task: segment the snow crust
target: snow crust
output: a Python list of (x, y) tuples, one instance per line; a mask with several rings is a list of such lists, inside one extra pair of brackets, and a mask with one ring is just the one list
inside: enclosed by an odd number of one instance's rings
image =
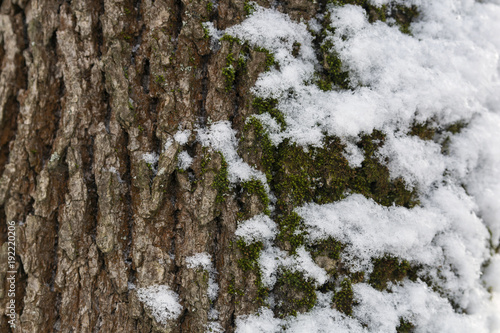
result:
[[(384, 145), (376, 153), (381, 163), (387, 164), (392, 179), (403, 178), (408, 189), (417, 190), (420, 204), (412, 209), (401, 207), (385, 207), (359, 194), (349, 194), (341, 201), (324, 205), (309, 203), (295, 210), (303, 219), (309, 244), (332, 236), (346, 244), (340, 259), (353, 271), (364, 271), (368, 277), (372, 270), (372, 259), (390, 255), (422, 267), (418, 279), (390, 285), (388, 291), (379, 291), (362, 282), (352, 285), (356, 301), (351, 318), (331, 308), (331, 295), (318, 293), (318, 302), (311, 311), (283, 319), (275, 318), (271, 309), (263, 307), (257, 313), (236, 318), (237, 332), (394, 332), (402, 317), (414, 324), (416, 332), (500, 332), (500, 258), (495, 252), (500, 241), (500, 2), (463, 0), (370, 0), (375, 5), (390, 4), (416, 5), (420, 13), (418, 20), (411, 24), (411, 35), (403, 34), (396, 26), (383, 22), (369, 23), (365, 11), (358, 6), (329, 7), (331, 26), (325, 41), (332, 44), (331, 52), (337, 54), (349, 76), (351, 89), (322, 91), (314, 83), (316, 70), (320, 67), (313, 48), (311, 31), (320, 31), (322, 16), (307, 22), (295, 22), (277, 10), (257, 7), (255, 12), (239, 25), (228, 28), (225, 33), (272, 52), (279, 66), (260, 75), (252, 91), (257, 97), (278, 99), (277, 109), (285, 116), (286, 129), (282, 129), (268, 113), (254, 116), (264, 124), (274, 145), (286, 139), (303, 146), (321, 146), (325, 135), (338, 136), (345, 146), (344, 156), (352, 167), (360, 166), (365, 156), (356, 145), (360, 136), (380, 129), (386, 136)], [(259, 215), (239, 224), (236, 234), (247, 242), (261, 241), (264, 245), (259, 261), (263, 285), (272, 287), (280, 271), (286, 268), (302, 272), (319, 286), (329, 280), (327, 273), (315, 264), (305, 247), (300, 247), (293, 256), (273, 244), (278, 228), (269, 216)], [(231, 183), (257, 178), (266, 184), (265, 175), (246, 164), (237, 154), (235, 134), (228, 122), (220, 122), (198, 132), (198, 140), (222, 152), (228, 163)], [(441, 132), (429, 141), (409, 134), (413, 124), (427, 124)], [(444, 130), (457, 122), (466, 125), (459, 133)], [(298, 54), (292, 55), (294, 42), (301, 44)]]

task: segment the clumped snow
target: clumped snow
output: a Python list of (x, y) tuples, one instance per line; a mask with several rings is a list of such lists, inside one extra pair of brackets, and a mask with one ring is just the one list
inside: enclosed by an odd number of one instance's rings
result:
[[(372, 260), (389, 254), (421, 267), (417, 281), (405, 280), (397, 284), (389, 284), (389, 291), (379, 291), (364, 282), (352, 285), (356, 301), (351, 318), (331, 308), (331, 294), (318, 293), (318, 302), (311, 311), (282, 319), (275, 318), (271, 309), (263, 307), (257, 313), (236, 318), (237, 332), (395, 332), (402, 318), (414, 324), (416, 332), (500, 332), (500, 258), (495, 252), (500, 243), (500, 5), (499, 1), (370, 0), (375, 5), (389, 4), (417, 5), (420, 16), (411, 26), (411, 35), (403, 34), (397, 26), (383, 22), (369, 23), (366, 12), (359, 5), (329, 6), (331, 29), (326, 31), (325, 46), (332, 45), (330, 52), (337, 54), (349, 76), (351, 90), (322, 91), (314, 83), (316, 70), (320, 67), (313, 48), (313, 31), (319, 32), (324, 15), (307, 22), (296, 22), (274, 9), (266, 9), (256, 6), (256, 11), (240, 24), (223, 31), (256, 47), (263, 47), (272, 52), (279, 66), (260, 75), (252, 91), (257, 97), (278, 99), (277, 109), (285, 116), (285, 130), (268, 113), (254, 116), (263, 123), (273, 144), (277, 145), (286, 139), (303, 146), (321, 146), (325, 134), (339, 137), (345, 146), (344, 156), (352, 167), (361, 166), (365, 153), (356, 146), (360, 136), (379, 129), (386, 135), (385, 143), (375, 154), (387, 166), (392, 179), (403, 178), (408, 189), (417, 190), (420, 204), (414, 208), (386, 207), (358, 194), (349, 194), (341, 201), (323, 205), (308, 203), (294, 211), (302, 217), (307, 241), (311, 244), (332, 237), (345, 244), (340, 260), (353, 272), (362, 270), (367, 278), (373, 269)], [(260, 215), (239, 223), (236, 235), (248, 242), (262, 241), (264, 247), (258, 260), (263, 284), (271, 289), (282, 269), (300, 271), (318, 286), (330, 279), (326, 272), (315, 264), (304, 246), (292, 255), (273, 244), (278, 228), (269, 216)], [(266, 176), (245, 163), (237, 153), (236, 136), (229, 122), (217, 122), (207, 129), (198, 129), (198, 140), (223, 154), (229, 164), (229, 179), (233, 184), (255, 178), (266, 184)], [(430, 141), (409, 134), (413, 124), (429, 124), (441, 131)], [(466, 125), (459, 133), (444, 130), (457, 122)], [(298, 54), (292, 55), (294, 42), (301, 44)], [(211, 30), (212, 38), (219, 38), (223, 33)]]
[(159, 155), (157, 153), (153, 152), (149, 153), (146, 153), (142, 155), (142, 160), (144, 160), (148, 165), (153, 172), (154, 175), (158, 174), (157, 173), (157, 168), (159, 159)]
[(180, 131), (176, 132), (176, 134), (174, 134), (174, 140), (180, 144), (181, 145), (183, 145), (187, 143), (191, 134), (191, 131), (187, 129), (188, 130)]
[(183, 170), (184, 170), (188, 169), (191, 165), (193, 161), (193, 159), (189, 154), (187, 151), (183, 151), (178, 154), (178, 167)]
[(274, 239), (277, 233), (277, 226), (275, 222), (271, 220), (268, 215), (263, 214), (255, 216), (250, 219), (245, 221), (239, 225), (234, 235), (241, 237), (245, 242), (250, 243), (261, 241), (265, 242)]
[(165, 285), (157, 285), (138, 289), (137, 290), (137, 295), (140, 301), (144, 303), (151, 311), (157, 322), (164, 324), (166, 324), (168, 320), (176, 320), (181, 313), (183, 308), (178, 302), (178, 295)]

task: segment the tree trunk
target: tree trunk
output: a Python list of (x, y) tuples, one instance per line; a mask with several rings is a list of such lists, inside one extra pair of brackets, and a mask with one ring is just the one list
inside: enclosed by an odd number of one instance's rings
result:
[[(187, 172), (177, 168), (176, 156), (181, 146), (176, 141), (165, 150), (164, 146), (178, 130), (192, 130), (211, 121), (230, 120), (234, 128), (242, 130), (245, 119), (252, 111), (249, 90), (265, 67), (266, 53), (250, 50), (246, 73), (241, 73), (230, 91), (222, 72), (229, 52), (239, 53), (241, 47), (226, 41), (213, 51), (201, 23), (210, 20), (220, 29), (239, 23), (246, 16), (242, 1), (221, 1), (216, 8), (208, 1), (161, 0), (47, 1), (6, 0), (1, 2), (0, 31), (0, 145), (0, 224), (2, 229), (0, 311), (6, 309), (8, 285), (4, 284), (7, 260), (7, 221), (15, 221), (17, 238), (16, 275), (16, 329), (10, 329), (5, 315), (1, 316), (1, 332), (136, 332), (165, 331), (201, 332), (207, 323), (208, 310), (213, 307), (219, 311), (219, 322), (227, 332), (234, 331), (234, 317), (257, 309), (255, 274), (242, 271), (237, 264), (240, 255), (233, 243), (237, 214), (243, 204), (251, 215), (263, 211), (257, 195), (242, 199), (235, 195), (219, 200), (213, 182), (223, 165), (220, 153), (203, 150), (192, 134), (184, 148), (195, 157)], [(143, 287), (166, 284), (178, 294), (184, 309), (181, 315), (167, 326), (158, 324), (138, 299), (132, 286)], [(220, 291), (213, 305), (208, 298), (205, 271), (186, 268), (185, 258), (200, 252), (211, 253)], [(292, 14), (294, 18), (309, 17), (319, 8), (304, 0), (281, 5), (281, 10)], [(161, 154), (158, 165), (144, 161), (144, 154)], [(246, 290), (244, 294), (226, 292), (231, 288)]]
[[(421, 206), (417, 186), (405, 184), (404, 172), (395, 179), (387, 166), (390, 155), (379, 154), (386, 141), (404, 138), (436, 157), (439, 170), (450, 145), (450, 139), (464, 128), (466, 122), (419, 117), (419, 103), (411, 116), (397, 108), (394, 123), (406, 127), (391, 134), (365, 124), (340, 134), (315, 124), (321, 143), (301, 146), (288, 137), (276, 144), (261, 120), (265, 116), (276, 128), (287, 129), (289, 117), (279, 110), (278, 99), (256, 96), (255, 84), (262, 73), (282, 73), (278, 56), (260, 46), (233, 36), (216, 34), (249, 18), (257, 5), (288, 15), (281, 20), (304, 32), (308, 55), (298, 41), (283, 43), (287, 61), (303, 60), (295, 69), (308, 66), (311, 76), (300, 84), (319, 94), (339, 91), (352, 96), (363, 83), (353, 74), (353, 83), (333, 44), (348, 40), (331, 25), (332, 6), (351, 4), (363, 7), (343, 7), (355, 16), (346, 31), (381, 19), (386, 30), (411, 39), (410, 22), (419, 15), (416, 6), (406, 7), (392, 2), (379, 8), (366, 0), (299, 0), (246, 2), (230, 0), (3, 0), (0, 10), (0, 332), (235, 332), (239, 316), (272, 313), (279, 331), (290, 316), (308, 312), (319, 302), (347, 322), (353, 318), (361, 331), (369, 324), (353, 314), (358, 304), (351, 284), (363, 283), (363, 287), (388, 297), (391, 282), (412, 281), (456, 314), (467, 312), (436, 281), (453, 275), (453, 264), (437, 264), (432, 277), (421, 263), (385, 252), (363, 252), (370, 264), (354, 270), (339, 256), (348, 247), (330, 234), (321, 239), (309, 238), (304, 221), (296, 210), (308, 203), (321, 205), (349, 199), (346, 210), (363, 205), (375, 208), (364, 213), (404, 219), (414, 206)], [(270, 248), (284, 260), (290, 258), (322, 273), (321, 283), (303, 271), (291, 269), (274, 257), (273, 283), (267, 282), (260, 255)], [(271, 238), (247, 240), (240, 231), (244, 221), (255, 219), (263, 229), (253, 231), (274, 233)], [(391, 323), (398, 332), (413, 331), (412, 317), (395, 311)], [(487, 266), (488, 257), (468, 257), (469, 249), (458, 252), (476, 265), (478, 290), (481, 269)], [(235, 132), (219, 134), (210, 145), (207, 138), (216, 124)], [(466, 198), (463, 175), (454, 184), (457, 197)], [(445, 186), (447, 168), (426, 186)], [(463, 214), (482, 227), (478, 234), (487, 230), (470, 210)], [(235, 177), (235, 165), (246, 168), (248, 177)], [(449, 83), (463, 75), (441, 71)], [(367, 59), (364, 70), (382, 75)], [(424, 61), (418, 64), (423, 73), (432, 72)], [(281, 99), (296, 98), (291, 87)], [(372, 221), (372, 216), (355, 215), (354, 219)], [(328, 115), (322, 120), (333, 123), (339, 119)], [(452, 108), (436, 97), (445, 111)], [(437, 228), (435, 237), (450, 230)], [(403, 80), (407, 72), (388, 81)], [(222, 136), (235, 135), (220, 144)], [(374, 238), (366, 237), (367, 249)], [(15, 316), (8, 308), (15, 303)], [(412, 83), (402, 89), (412, 90)]]

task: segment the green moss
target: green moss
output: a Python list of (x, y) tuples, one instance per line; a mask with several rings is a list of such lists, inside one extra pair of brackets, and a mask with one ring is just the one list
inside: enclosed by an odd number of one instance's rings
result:
[(349, 279), (344, 279), (341, 284), (341, 290), (335, 293), (333, 297), (333, 301), (335, 305), (337, 310), (347, 315), (352, 315), (353, 297), (353, 292), (351, 282)]
[(255, 11), (255, 9), (254, 4), (249, 1), (245, 1), (244, 6), (244, 10), (246, 14), (246, 15), (250, 15), (254, 13)]
[(293, 212), (287, 215), (279, 217), (277, 221), (279, 228), (279, 232), (277, 238), (277, 240), (283, 243), (288, 243), (291, 249), (290, 252), (292, 253), (296, 253), (296, 249), (301, 246), (305, 244), (305, 235), (303, 222), (301, 217), (297, 213)]
[[(391, 180), (387, 167), (381, 164), (376, 154), (377, 150), (382, 146), (386, 136), (378, 130), (369, 135), (364, 135), (358, 145), (365, 151), (365, 160), (359, 168), (352, 169), (343, 155), (344, 148), (339, 139), (332, 137), (325, 137), (322, 148), (310, 147), (306, 151), (300, 146), (287, 140), (283, 141), (277, 148), (273, 147), (261, 123), (256, 118), (250, 118), (245, 127), (245, 138), (252, 129), (254, 136), (253, 148), (259, 151), (254, 157), (259, 159), (258, 163), (264, 168), (272, 191), (276, 194), (278, 213), (289, 214), (293, 209), (307, 202), (313, 202), (321, 204), (337, 201), (343, 199), (347, 190), (353, 191), (373, 199), (380, 204), (387, 206), (395, 204), (411, 208), (417, 204), (416, 192), (407, 190), (404, 183), (401, 179)], [(255, 104), (258, 109), (266, 110), (272, 108), (274, 101), (270, 100), (258, 100)]]
[(228, 165), (222, 153), (219, 152), (220, 155), (222, 160), (221, 165), (221, 167), (219, 171), (215, 177), (214, 181), (215, 182), (211, 185), (217, 190), (216, 203), (221, 203), (225, 201), (225, 195), (228, 191), (229, 189), (228, 170)]
[(244, 44), (243, 43), (239, 38), (235, 37), (232, 36), (228, 34), (224, 34), (222, 38), (219, 40), (223, 41), (227, 41), (231, 43), (231, 44), (236, 43), (240, 45)]
[(367, 1), (365, 0), (329, 0), (329, 3), (331, 3), (334, 5), (339, 6), (343, 6), (347, 4), (363, 6)]
[(419, 14), (418, 8), (414, 5), (410, 6), (406, 6), (397, 4), (384, 5), (380, 7), (374, 6), (367, 0), (330, 0), (329, 2), (337, 6), (342, 6), (348, 4), (362, 6), (368, 14), (369, 22), (372, 23), (378, 20), (385, 22), (389, 17), (394, 19), (396, 23), (400, 28), (401, 32), (406, 34), (410, 34), (410, 29), (409, 29), (411, 22), (417, 18)]
[(277, 99), (269, 98), (266, 99), (258, 97), (252, 101), (252, 106), (256, 111), (257, 114), (269, 113), (271, 117), (275, 119), (278, 124), (279, 124), (282, 131), (286, 129), (286, 125), (285, 116), (277, 108), (278, 103)]
[(347, 71), (343, 70), (342, 62), (337, 54), (334, 50), (331, 41), (327, 41), (321, 45), (321, 50), (323, 54), (324, 59), (323, 64), (325, 71), (324, 79), (322, 77), (323, 82), (318, 86), (322, 89), (326, 88), (332, 85), (332, 84), (339, 88), (344, 89), (348, 89), (350, 84), (349, 76)]
[(310, 147), (308, 151), (297, 145), (286, 140), (279, 145), (275, 158), (273, 182), (273, 189), (278, 199), (277, 206), (282, 211), (290, 212), (294, 208), (307, 202), (326, 203), (341, 200), (354, 171), (349, 168), (347, 161), (342, 155), (343, 147), (338, 139), (328, 138), (323, 141), (324, 148)]
[(232, 90), (236, 77), (236, 70), (234, 66), (233, 67), (234, 57), (233, 53), (229, 53), (226, 57), (226, 65), (227, 66), (222, 69), (222, 73), (225, 77), (225, 88), (226, 92), (228, 92)]
[(165, 79), (163, 75), (158, 75), (155, 80), (156, 83), (159, 84), (160, 84), (165, 82)]
[(415, 331), (415, 326), (410, 322), (402, 318), (400, 318), (400, 323), (396, 330), (397, 333), (411, 333)]
[(317, 298), (314, 285), (312, 280), (304, 277), (303, 273), (297, 272), (285, 271), (278, 279), (274, 291), (281, 301), (276, 307), (276, 311), (279, 317), (283, 318), (290, 315), (296, 316), (300, 312), (304, 312), (312, 309), (316, 302)]
[(409, 7), (401, 5), (397, 5), (392, 8), (391, 13), (391, 17), (395, 19), (396, 23), (399, 27), (401, 32), (410, 35), (411, 33), (410, 28), (410, 24), (419, 16), (419, 12), (417, 6), (413, 5)]
[(203, 177), (207, 170), (208, 165), (211, 160), (211, 157), (209, 153), (208, 155), (207, 148), (205, 147), (203, 147), (203, 157), (201, 161), (201, 175), (199, 176)]
[(371, 135), (363, 135), (358, 146), (365, 151), (365, 159), (362, 163), (361, 167), (356, 169), (356, 174), (351, 184), (352, 190), (374, 200), (378, 203), (385, 206), (390, 206), (393, 204), (406, 207), (411, 208), (418, 204), (417, 195), (416, 190), (407, 190), (404, 182), (401, 178), (391, 181), (389, 171), (387, 167), (381, 164), (375, 153), (384, 144), (385, 138), (385, 134), (375, 129)]
[(208, 29), (202, 22), (201, 24), (204, 34), (204, 39), (208, 39), (210, 38), (210, 34)]
[(260, 253), (263, 248), (262, 242), (258, 242), (247, 244), (243, 239), (239, 239), (236, 243), (237, 247), (241, 251), (242, 257), (238, 261), (238, 266), (244, 271), (254, 270), (258, 270), (258, 263), (257, 261), (260, 255)]
[(261, 181), (254, 179), (252, 179), (252, 180), (244, 182), (242, 184), (243, 189), (247, 191), (249, 194), (254, 194), (258, 196), (264, 208), (264, 213), (268, 215), (270, 214), (269, 207), (269, 198), (265, 189), (264, 186)]
[(370, 276), (369, 283), (375, 288), (379, 290), (385, 290), (389, 282), (395, 282), (403, 280), (404, 278), (408, 276), (414, 280), (416, 274), (415, 270), (411, 267), (408, 261), (399, 259), (391, 256), (384, 256), (386, 257), (375, 259), (374, 262), (374, 269)]
[(244, 133), (248, 133), (252, 130), (255, 137), (255, 141), (254, 148), (262, 152), (261, 157), (261, 163), (264, 169), (268, 183), (272, 181), (272, 169), (274, 162), (274, 151), (275, 149), (261, 122), (255, 118), (251, 116), (245, 125), (244, 129)]
[(450, 125), (444, 129), (447, 132), (449, 132), (453, 134), (457, 134), (461, 132), (463, 128), (467, 127), (467, 123), (462, 121), (460, 121)]
[(427, 122), (425, 123), (417, 123), (413, 124), (410, 130), (410, 135), (412, 135), (417, 136), (423, 140), (432, 140), (436, 132), (436, 128), (431, 125), (431, 123)]
[(295, 58), (296, 57), (299, 55), (301, 46), (301, 43), (297, 42), (294, 42), (292, 46), (292, 54)]
[(242, 73), (246, 73), (247, 71), (247, 62), (245, 58), (245, 57), (240, 55), (237, 62), (237, 70)]
[(210, 13), (213, 11), (214, 5), (211, 1), (209, 1), (206, 6), (207, 12)]
[(317, 80), (316, 83), (318, 87), (319, 88), (324, 91), (329, 91), (333, 89), (332, 81), (331, 81), (327, 79), (323, 79), (321, 78)]
[(229, 283), (228, 288), (228, 294), (233, 295), (243, 296), (244, 295), (244, 291), (240, 289), (235, 287), (235, 277), (233, 276)]
[(320, 255), (323, 255), (335, 260), (340, 260), (340, 254), (343, 248), (343, 244), (336, 240), (331, 237), (328, 238), (320, 241), (313, 244), (308, 245), (307, 248), (313, 258), (314, 258)]
[(257, 47), (253, 49), (258, 52), (262, 52), (266, 54), (266, 58), (265, 62), (266, 68), (265, 66), (265, 71), (267, 71), (271, 69), (271, 67), (275, 66), (277, 64), (275, 60), (274, 54), (272, 53), (268, 50), (262, 47)]
[(121, 35), (124, 40), (129, 41), (132, 39), (132, 36), (124, 32), (122, 32)]

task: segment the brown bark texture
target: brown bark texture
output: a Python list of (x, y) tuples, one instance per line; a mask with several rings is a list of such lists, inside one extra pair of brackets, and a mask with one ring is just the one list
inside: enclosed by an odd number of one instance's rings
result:
[[(206, 126), (210, 122), (229, 120), (237, 131), (243, 131), (245, 120), (253, 111), (250, 89), (266, 67), (266, 53), (250, 49), (245, 71), (238, 74), (233, 88), (228, 90), (223, 70), (230, 52), (238, 54), (242, 46), (226, 40), (213, 47), (201, 23), (211, 21), (220, 30), (239, 23), (245, 18), (245, 2), (235, 0), (220, 0), (215, 7), (206, 0), (0, 0), (0, 193), (0, 332), (204, 332), (210, 308), (219, 310), (219, 321), (226, 332), (234, 332), (236, 316), (255, 312), (259, 305), (255, 273), (237, 267), (242, 254), (234, 244), (237, 214), (244, 207), (248, 217), (265, 210), (256, 193), (242, 197), (237, 190), (217, 201), (218, 189), (213, 184), (225, 163), (220, 154), (203, 148), (193, 133), (184, 147), (195, 159), (188, 170), (179, 170), (176, 157), (182, 147), (176, 142), (162, 150), (177, 131)], [(178, 294), (183, 313), (165, 326), (157, 322), (131, 286), (167, 285)], [(7, 295), (7, 221), (16, 222), (16, 329), (10, 329), (5, 314)], [(220, 293), (213, 303), (208, 297), (206, 271), (187, 267), (185, 258), (205, 251), (212, 256)], [(311, 18), (322, 5), (305, 0), (278, 1), (277, 8), (295, 20)], [(158, 166), (147, 163), (142, 155), (151, 153), (159, 154)]]

